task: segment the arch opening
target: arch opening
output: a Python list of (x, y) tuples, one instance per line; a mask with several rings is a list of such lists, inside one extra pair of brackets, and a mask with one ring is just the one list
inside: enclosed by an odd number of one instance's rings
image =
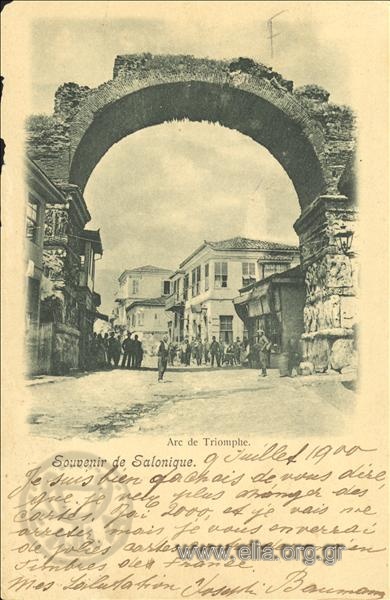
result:
[[(192, 122), (164, 124), (144, 129), (120, 141), (107, 152), (93, 171), (85, 189), (84, 196), (93, 216), (92, 228), (102, 228), (105, 249), (104, 270), (110, 272), (111, 281), (117, 275), (118, 265), (145, 263), (145, 239), (149, 239), (147, 263), (158, 264), (164, 258), (164, 266), (175, 268), (188, 255), (205, 240), (219, 240), (237, 237), (266, 240), (297, 245), (298, 241), (292, 225), (300, 214), (298, 198), (291, 181), (282, 167), (268, 151), (246, 136), (218, 125)], [(161, 247), (164, 243), (170, 249), (161, 257)]]
[(281, 165), (292, 181), (302, 210), (315, 199), (324, 188), (324, 177), (319, 157), (314, 145), (298, 124), (279, 108), (255, 94), (236, 88), (209, 83), (191, 81), (150, 86), (124, 96), (103, 106), (103, 108), (95, 113), (92, 122), (83, 134), (75, 149), (71, 164), (70, 181), (84, 190), (92, 171), (111, 146), (131, 134), (142, 129), (167, 122), (185, 120), (200, 122), (218, 123), (225, 127), (235, 130), (249, 137), (267, 149)]

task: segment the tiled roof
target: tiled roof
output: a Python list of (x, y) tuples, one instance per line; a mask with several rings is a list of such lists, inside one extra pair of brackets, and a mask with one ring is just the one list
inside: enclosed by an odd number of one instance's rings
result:
[(253, 282), (250, 284), (241, 288), (239, 291), (245, 293), (256, 288), (271, 282), (286, 281), (284, 280), (289, 279), (292, 281), (299, 280), (303, 283), (304, 282), (303, 273), (299, 265), (296, 266), (285, 270), (285, 271), (273, 273), (265, 278), (258, 281)]
[(166, 297), (162, 295), (162, 297), (155, 298), (151, 298), (139, 299), (133, 301), (126, 309), (127, 310), (128, 310), (135, 306), (152, 306), (156, 307), (161, 306), (165, 306), (166, 301)]
[(237, 237), (220, 241), (207, 241), (205, 243), (215, 250), (241, 250), (239, 249), (248, 250), (298, 250), (298, 246), (294, 246), (270, 241), (258, 240), (241, 237)]
[(151, 265), (147, 265), (124, 270), (121, 274), (118, 279), (119, 283), (123, 279), (125, 275), (132, 273), (157, 273), (166, 274), (168, 277), (174, 272), (170, 269), (164, 268)]
[(146, 265), (144, 266), (138, 267), (130, 269), (127, 270), (127, 272), (139, 271), (148, 272), (173, 272), (169, 269), (168, 269), (151, 265)]
[(298, 246), (289, 245), (280, 243), (246, 238), (240, 236), (220, 241), (206, 241), (193, 252), (183, 261), (179, 264), (181, 269), (183, 266), (207, 246), (215, 250), (257, 250), (278, 251), (287, 250), (294, 251), (298, 251)]

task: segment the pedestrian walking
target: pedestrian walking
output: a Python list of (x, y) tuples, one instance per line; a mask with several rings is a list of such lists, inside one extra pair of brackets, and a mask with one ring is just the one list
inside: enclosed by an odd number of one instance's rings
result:
[(184, 358), (184, 362), (185, 366), (190, 366), (191, 356), (191, 346), (189, 341), (188, 338), (185, 338), (185, 343)]
[(131, 332), (128, 332), (126, 337), (122, 344), (123, 354), (122, 364), (121, 367), (124, 368), (130, 368), (130, 362), (131, 358), (130, 353), (132, 346)]
[(224, 356), (224, 361), (226, 365), (233, 366), (234, 364), (234, 359), (235, 353), (234, 355), (235, 350), (233, 344), (229, 344), (226, 348), (226, 350)]
[(180, 362), (183, 366), (185, 363), (185, 356), (186, 342), (187, 341), (183, 340), (180, 345)]
[(202, 363), (203, 347), (200, 336), (197, 340), (196, 345), (196, 361), (198, 366), (201, 366)]
[(210, 351), (210, 345), (207, 337), (206, 337), (203, 344), (204, 356), (204, 357), (205, 364), (208, 364), (210, 359), (210, 355), (209, 357)]
[(138, 335), (134, 336), (133, 346), (133, 350), (135, 358), (135, 368), (140, 370), (142, 362), (143, 358), (143, 349), (141, 341), (139, 340)]
[(210, 345), (211, 367), (213, 367), (215, 362), (219, 368), (221, 365), (221, 350), (220, 345), (217, 341), (215, 336), (212, 336), (212, 341)]
[(228, 346), (228, 344), (224, 341), (222, 342), (220, 342), (221, 356), (221, 364), (224, 365), (226, 360), (226, 350)]
[(96, 360), (97, 368), (99, 369), (103, 369), (106, 367), (107, 363), (107, 359), (104, 340), (101, 334), (97, 334), (96, 356)]
[(258, 340), (256, 346), (257, 346), (259, 362), (261, 372), (261, 376), (266, 377), (267, 375), (267, 369), (269, 357), (269, 352), (271, 348), (271, 343), (265, 335), (264, 331), (260, 329), (258, 332)]
[(240, 365), (241, 363), (241, 347), (242, 345), (239, 337), (237, 337), (235, 343), (233, 344), (234, 362), (236, 365)]
[(108, 347), (109, 338), (109, 334), (107, 331), (104, 335), (103, 339), (103, 343), (106, 350), (107, 353)]
[(115, 368), (118, 368), (119, 363), (121, 355), (121, 346), (122, 348), (120, 335), (118, 335), (113, 344), (113, 348), (112, 351), (114, 364)]
[(174, 362), (176, 354), (177, 348), (176, 344), (172, 341), (169, 344), (169, 364), (172, 366), (174, 366)]
[[(130, 368), (135, 369), (136, 367), (137, 360), (136, 349), (135, 338), (130, 337), (130, 341), (129, 346), (130, 364)], [(137, 335), (137, 339), (138, 341), (138, 337)]]
[(169, 351), (168, 341), (168, 337), (165, 335), (160, 343), (158, 351), (158, 382), (163, 381), (163, 377), (167, 367)]
[(191, 342), (190, 347), (191, 345), (191, 354), (192, 362), (194, 363), (196, 362), (197, 350), (197, 339), (193, 339)]
[(112, 331), (109, 336), (106, 343), (107, 354), (107, 358), (108, 366), (112, 366), (113, 362), (115, 366), (114, 357), (114, 348), (116, 344), (117, 340), (115, 339), (115, 335), (113, 331)]
[(240, 356), (240, 365), (244, 365), (248, 363), (249, 351), (249, 343), (248, 341), (245, 337), (241, 345)]

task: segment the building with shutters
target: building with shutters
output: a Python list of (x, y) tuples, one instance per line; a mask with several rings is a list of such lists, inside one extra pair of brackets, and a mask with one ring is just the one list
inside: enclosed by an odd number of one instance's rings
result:
[(138, 336), (142, 343), (144, 352), (150, 355), (155, 355), (158, 346), (163, 336), (168, 334), (168, 317), (165, 308), (166, 296), (154, 298), (135, 300), (126, 308), (127, 320), (127, 330)]
[(244, 323), (237, 314), (233, 302), (240, 289), (247, 286), (272, 273), (285, 270), (299, 262), (299, 251), (297, 247), (280, 243), (237, 237), (220, 241), (206, 241), (181, 263), (179, 268), (171, 277), (172, 295), (167, 299), (166, 308), (171, 315), (169, 322), (169, 333), (172, 341), (180, 342), (187, 336), (190, 340), (200, 336), (202, 340), (211, 340), (214, 335), (220, 342), (229, 343), (238, 337), (243, 338), (246, 334)]
[(121, 332), (130, 331), (139, 336), (143, 343), (144, 350), (149, 353), (153, 353), (156, 346), (164, 334), (168, 334), (168, 317), (165, 311), (165, 303), (171, 292), (171, 282), (172, 270), (151, 265), (147, 265), (125, 270), (118, 278), (119, 288), (115, 296), (115, 306), (111, 320), (115, 329)]

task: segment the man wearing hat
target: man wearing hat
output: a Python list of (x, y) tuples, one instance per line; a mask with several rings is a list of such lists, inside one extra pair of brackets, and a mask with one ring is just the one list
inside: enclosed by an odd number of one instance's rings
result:
[(257, 333), (258, 335), (258, 339), (257, 344), (260, 367), (262, 376), (265, 377), (267, 376), (267, 371), (268, 355), (271, 348), (271, 343), (265, 335), (265, 330), (259, 329)]
[(169, 353), (168, 336), (164, 335), (162, 340), (160, 343), (157, 354), (158, 358), (158, 381), (161, 382), (163, 381), (163, 377), (167, 367)]

